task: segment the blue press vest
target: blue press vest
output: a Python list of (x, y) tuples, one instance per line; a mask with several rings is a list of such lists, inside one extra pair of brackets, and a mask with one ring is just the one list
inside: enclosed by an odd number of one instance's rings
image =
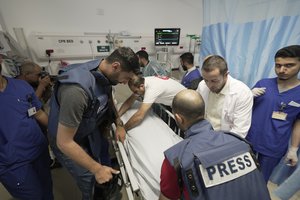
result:
[[(93, 70), (99, 67), (100, 60), (93, 60), (88, 62), (80, 64), (73, 64), (68, 66), (59, 73), (58, 80), (59, 84), (77, 84), (84, 89), (84, 90), (88, 95), (89, 99), (88, 106), (83, 115), (82, 120), (75, 135), (74, 139), (77, 143), (81, 144), (82, 141), (88, 138), (90, 147), (93, 151), (94, 148), (96, 152), (100, 152), (99, 142), (100, 138), (98, 127), (103, 120), (107, 110), (108, 104), (109, 92), (111, 92), (111, 86), (109, 83), (108, 79), (97, 70)], [(51, 137), (56, 137), (57, 133), (58, 122), (59, 114), (59, 105), (57, 101), (57, 91), (58, 87), (57, 85), (51, 98), (51, 107), (49, 116), (48, 131)], [(98, 157), (100, 155), (94, 155), (94, 157)], [(60, 81), (60, 77), (65, 77), (63, 78)]]
[[(233, 136), (219, 132), (213, 131), (211, 126), (208, 121), (204, 120), (193, 125), (186, 133), (186, 139), (165, 151), (165, 156), (173, 167), (176, 169), (176, 159), (177, 159), (181, 168), (181, 176), (191, 199), (212, 200), (226, 199), (235, 200), (254, 200), (252, 199), (266, 200), (270, 199), (268, 191), (265, 182), (254, 161), (249, 153), (251, 147), (246, 143), (238, 139)], [(251, 168), (252, 169), (249, 173), (240, 175), (246, 171)], [(238, 177), (233, 179), (232, 176), (239, 174)], [(232, 178), (231, 181), (227, 179)]]

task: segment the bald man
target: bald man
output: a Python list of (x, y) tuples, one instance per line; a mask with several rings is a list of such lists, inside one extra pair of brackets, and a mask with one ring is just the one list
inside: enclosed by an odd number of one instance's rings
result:
[(161, 180), (160, 185), (161, 191), (160, 200), (171, 199), (180, 199), (182, 196), (185, 199), (206, 199), (215, 200), (220, 199), (241, 200), (251, 200), (255, 199), (266, 200), (270, 199), (269, 193), (261, 172), (257, 169), (256, 162), (250, 153), (251, 151), (249, 144), (241, 137), (230, 133), (218, 132), (214, 131), (210, 123), (204, 119), (205, 111), (205, 105), (204, 101), (199, 93), (193, 90), (183, 90), (174, 97), (172, 105), (173, 112), (177, 124), (185, 133), (185, 139), (164, 152), (165, 158), (161, 170)]
[(43, 96), (47, 93), (45, 92), (47, 91), (48, 93), (52, 91), (48, 91), (46, 89), (51, 90), (51, 80), (49, 75), (47, 75), (43, 77), (41, 75), (42, 69), (39, 65), (35, 63), (30, 61), (25, 61), (20, 67), (20, 74), (15, 78), (19, 79), (24, 80), (27, 82), (34, 88), (36, 96), (41, 100), (44, 102), (46, 102), (50, 97), (49, 93), (48, 96)]

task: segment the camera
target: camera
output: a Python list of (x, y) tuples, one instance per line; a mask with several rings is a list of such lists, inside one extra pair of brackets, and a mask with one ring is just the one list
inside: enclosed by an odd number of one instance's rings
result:
[(51, 76), (50, 75), (49, 73), (45, 71), (41, 71), (39, 74), (40, 77), (43, 78), (47, 76)]
[(57, 78), (57, 76), (55, 75), (51, 75), (46, 71), (41, 71), (39, 74), (39, 75), (42, 79), (47, 76), (49, 76), (51, 81), (55, 81)]

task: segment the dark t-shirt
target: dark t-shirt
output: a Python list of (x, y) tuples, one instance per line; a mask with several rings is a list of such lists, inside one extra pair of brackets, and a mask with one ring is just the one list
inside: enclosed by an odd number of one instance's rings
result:
[(73, 128), (77, 128), (79, 125), (82, 119), (83, 114), (88, 104), (88, 96), (84, 89), (79, 86), (80, 85), (74, 84), (67, 84), (63, 85), (63, 83), (59, 88), (57, 98), (58, 96), (58, 101), (60, 106), (59, 119), (59, 123), (63, 124), (65, 126)]

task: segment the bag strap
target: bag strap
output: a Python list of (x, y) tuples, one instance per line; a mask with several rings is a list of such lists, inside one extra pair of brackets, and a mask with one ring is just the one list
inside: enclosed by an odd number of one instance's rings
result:
[(181, 167), (178, 157), (176, 157), (173, 162), (174, 162), (174, 166), (177, 176), (177, 181), (180, 191), (180, 195), (182, 199), (183, 197), (183, 187), (184, 187), (181, 171)]

